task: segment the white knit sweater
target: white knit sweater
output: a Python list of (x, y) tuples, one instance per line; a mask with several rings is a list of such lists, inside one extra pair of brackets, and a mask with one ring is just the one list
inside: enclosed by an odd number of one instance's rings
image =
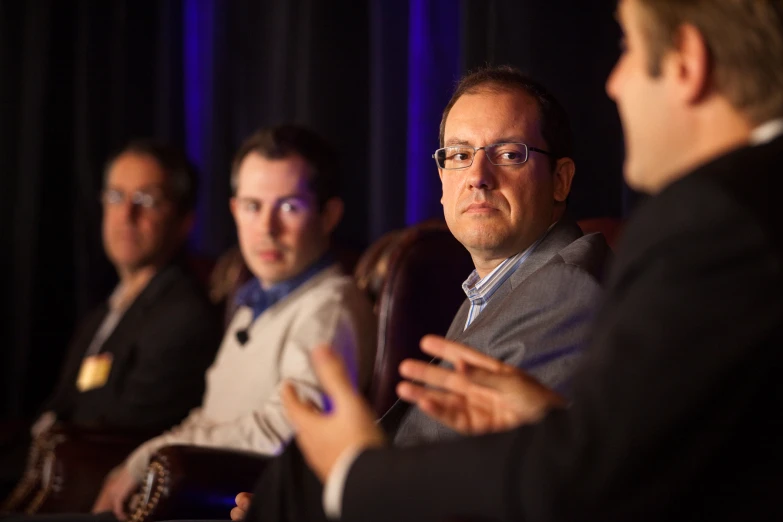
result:
[[(239, 308), (231, 321), (215, 361), (207, 373), (207, 387), (201, 407), (194, 409), (181, 424), (169, 431), (144, 443), (131, 454), (125, 464), (129, 472), (141, 481), (153, 452), (166, 445), (185, 444), (255, 451), (264, 454), (278, 454), (292, 436), (293, 431), (284, 413), (279, 394), (280, 383), (285, 379), (293, 382), (301, 396), (322, 404), (320, 388), (309, 359), (311, 350), (320, 343), (328, 343), (342, 356), (358, 385), (365, 386), (371, 376), (375, 353), (376, 323), (370, 304), (348, 276), (342, 275), (337, 265), (322, 270), (252, 321), (252, 310), (246, 307)], [(248, 341), (243, 346), (237, 341), (236, 332), (249, 326)]]

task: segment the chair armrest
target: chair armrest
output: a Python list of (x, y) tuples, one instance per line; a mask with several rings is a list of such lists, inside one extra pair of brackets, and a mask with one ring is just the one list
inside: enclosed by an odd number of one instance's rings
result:
[(31, 513), (89, 512), (101, 488), (106, 475), (117, 466), (139, 445), (150, 438), (154, 434), (135, 432), (124, 432), (114, 429), (86, 428), (64, 425), (56, 425), (47, 435), (50, 441), (42, 458), (41, 489), (37, 497), (31, 504), (27, 511)]
[(161, 448), (152, 456), (145, 481), (139, 494), (138, 500), (130, 518), (132, 522), (189, 518), (200, 519), (228, 519), (230, 511), (235, 505), (234, 498), (240, 491), (252, 491), (254, 485), (271, 457), (252, 452), (185, 445), (172, 445)]

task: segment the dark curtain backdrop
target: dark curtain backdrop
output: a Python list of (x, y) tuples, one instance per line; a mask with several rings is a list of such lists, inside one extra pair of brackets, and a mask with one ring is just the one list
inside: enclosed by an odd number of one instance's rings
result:
[(2, 286), (0, 418), (31, 415), (51, 388), (71, 332), (81, 315), (107, 295), (115, 281), (113, 271), (101, 252), (99, 192), (105, 158), (132, 137), (155, 136), (181, 145), (202, 171), (197, 223), (190, 245), (193, 251), (213, 258), (236, 241), (228, 208), (230, 159), (241, 140), (257, 127), (291, 121), (310, 125), (328, 136), (342, 153), (347, 212), (336, 238), (343, 245), (359, 250), (388, 230), (440, 215), (438, 177), (430, 154), (437, 146), (437, 126), (455, 81), (464, 70), (486, 62), (515, 64), (538, 76), (560, 96), (573, 116), (577, 137), (578, 176), (571, 202), (576, 217), (622, 214), (626, 206), (620, 175), (622, 143), (615, 110), (603, 93), (603, 81), (616, 55), (617, 31), (610, 15), (615, 3), (550, 1), (472, 0), (373, 0), (342, 2), (315, 0), (0, 0), (0, 238), (5, 246), (0, 282)]

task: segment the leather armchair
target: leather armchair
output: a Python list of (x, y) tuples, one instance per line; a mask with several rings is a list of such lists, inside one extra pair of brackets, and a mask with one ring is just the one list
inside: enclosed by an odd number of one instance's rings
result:
[[(377, 351), (371, 388), (367, 391), (369, 399), (379, 417), (396, 401), (395, 387), (400, 380), (398, 365), (404, 358), (426, 358), (419, 348), (419, 338), (428, 333), (445, 334), (457, 309), (465, 297), (460, 285), (473, 269), (470, 256), (451, 234), (443, 221), (430, 221), (404, 230), (391, 232), (380, 238), (360, 258), (354, 274), (358, 284), (374, 302), (379, 323)], [(130, 517), (133, 522), (147, 522), (155, 520), (227, 518), (237, 492), (251, 490), (262, 471), (267, 458), (256, 454), (217, 449), (182, 446), (168, 446), (158, 451), (152, 458), (146, 479)]]
[[(42, 445), (43, 440), (39, 438), (32, 441), (29, 446), (24, 473), (17, 484), (0, 505), (0, 516), (5, 514), (23, 511), (33, 500), (39, 489), (40, 479), (42, 468), (41, 460), (44, 449)], [(29, 432), (30, 428), (29, 423), (13, 423), (3, 425), (1, 430), (3, 443), (8, 442), (10, 447), (18, 441), (27, 442), (21, 431)]]
[(610, 248), (614, 249), (620, 237), (624, 223), (620, 218), (599, 217), (597, 218), (590, 218), (579, 220), (578, 223), (584, 234), (599, 232), (603, 233)]
[(183, 445), (173, 445), (162, 448), (154, 454), (149, 465), (147, 479), (131, 504), (136, 508), (131, 511), (130, 522), (140, 522), (146, 520), (163, 520), (179, 518), (206, 519), (227, 519), (230, 511), (234, 506), (234, 499), (238, 492), (251, 490), (269, 458), (252, 452), (220, 449)]
[(149, 433), (130, 433), (118, 430), (79, 428), (58, 423), (32, 442), (26, 471), (22, 479), (3, 506), (7, 512), (23, 512), (27, 514), (69, 512), (89, 512), (102, 486), (105, 476), (115, 467), (120, 464), (135, 447), (153, 435)]
[(383, 285), (376, 303), (378, 319), (378, 338), (374, 370), (368, 397), (376, 413), (381, 417), (397, 400), (395, 388), (400, 379), (398, 365), (406, 358), (430, 359), (419, 349), (419, 341), (426, 334), (445, 334), (465, 297), (461, 284), (474, 268), (469, 254), (453, 236), (443, 221), (428, 221), (401, 231), (386, 248), (375, 264), (375, 269), (383, 272)]

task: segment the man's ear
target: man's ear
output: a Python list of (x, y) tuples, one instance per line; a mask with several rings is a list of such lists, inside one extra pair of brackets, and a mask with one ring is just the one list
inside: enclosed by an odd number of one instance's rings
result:
[(326, 201), (321, 212), (322, 228), (325, 234), (331, 234), (337, 226), (341, 220), (344, 212), (344, 203), (342, 199), (337, 197), (333, 197)]
[(553, 179), (554, 183), (554, 199), (557, 203), (561, 203), (565, 202), (570, 192), (575, 171), (575, 164), (572, 159), (565, 157), (557, 160), (555, 167)]
[(702, 35), (694, 25), (684, 24), (679, 28), (674, 47), (663, 57), (663, 73), (670, 75), (674, 82), (678, 93), (681, 100), (689, 104), (697, 102), (705, 96), (709, 89), (709, 81), (711, 70), (711, 64), (709, 51)]
[(231, 197), (229, 201), (229, 205), (230, 211), (236, 223), (237, 219), (237, 207), (238, 203), (237, 202), (236, 197)]
[[(441, 184), (442, 186), (443, 187), (443, 170), (439, 168), (438, 169), (439, 178), (441, 182)], [(444, 189), (442, 188), (440, 202), (442, 206), (443, 204), (443, 190)]]

